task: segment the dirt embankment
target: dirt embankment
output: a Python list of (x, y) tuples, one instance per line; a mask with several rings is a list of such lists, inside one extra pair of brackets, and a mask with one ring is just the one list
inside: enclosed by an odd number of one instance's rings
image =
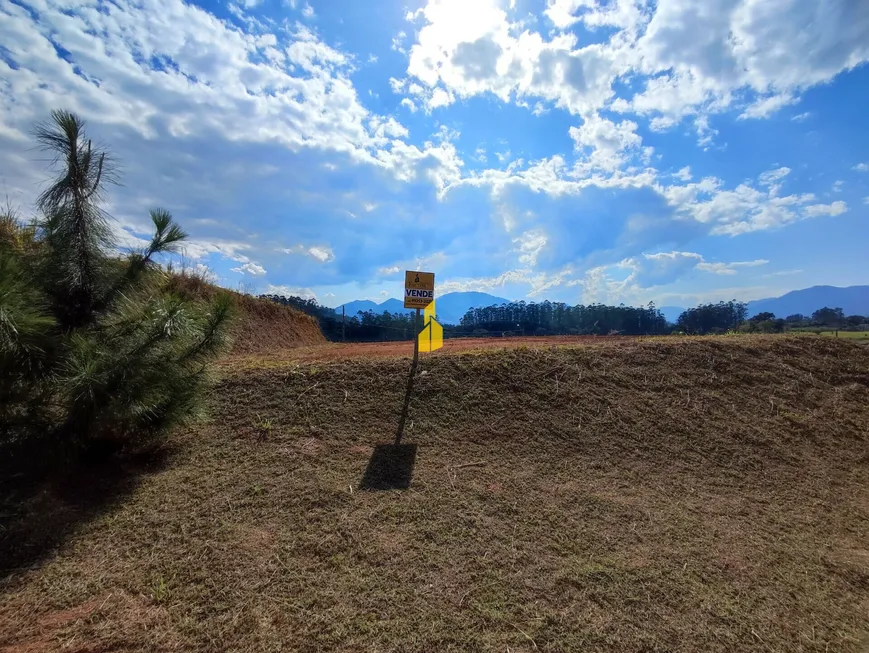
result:
[(321, 345), (327, 342), (320, 329), (316, 319), (290, 306), (285, 306), (269, 301), (219, 288), (195, 276), (181, 275), (173, 275), (170, 282), (174, 291), (200, 299), (209, 299), (219, 292), (228, 292), (233, 296), (236, 310), (232, 333), (232, 346), (230, 355), (252, 355), (267, 354), (299, 348)]
[(236, 299), (238, 314), (234, 332), (232, 354), (261, 354), (295, 348), (321, 345), (327, 342), (320, 329), (316, 319), (291, 307), (239, 294)]
[[(422, 358), (404, 440), (417, 446), (410, 489), (390, 492), (360, 491), (373, 446), (393, 439), (409, 367), (403, 357), (296, 360), (263, 357), (223, 371), (225, 378), (214, 394), (214, 421), (176, 435), (170, 464), (139, 478), (121, 500), (82, 522), (83, 509), (64, 494), (52, 498), (59, 514), (72, 513), (76, 528), (19, 530), (11, 523), (0, 557), (15, 561), (0, 580), (0, 651), (45, 650), (109, 651), (443, 651), (738, 652), (769, 651), (866, 653), (869, 630), (869, 349), (830, 338), (752, 337), (664, 338), (578, 346), (476, 351)], [(30, 503), (15, 511), (26, 525)]]

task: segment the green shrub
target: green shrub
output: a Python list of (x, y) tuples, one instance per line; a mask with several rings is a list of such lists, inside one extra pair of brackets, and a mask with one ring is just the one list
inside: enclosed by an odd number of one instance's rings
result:
[(0, 219), (0, 445), (25, 445), (32, 455), (74, 450), (95, 440), (137, 441), (159, 434), (199, 413), (202, 394), (208, 383), (208, 363), (226, 344), (232, 302), (227, 292), (208, 302), (171, 293), (169, 277), (154, 261), (157, 255), (175, 252), (187, 235), (165, 210), (151, 211), (154, 234), (146, 248), (121, 256), (113, 237), (109, 216), (101, 209), (105, 184), (116, 181), (111, 154), (93, 146), (80, 119), (69, 112), (54, 111), (49, 122), (37, 125), (33, 133), (41, 146), (51, 154), (58, 175), (37, 200), (41, 217), (28, 227), (9, 214)]

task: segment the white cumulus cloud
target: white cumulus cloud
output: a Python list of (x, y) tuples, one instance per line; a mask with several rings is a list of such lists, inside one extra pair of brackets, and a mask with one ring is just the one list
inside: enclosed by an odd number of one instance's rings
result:
[(647, 254), (626, 259), (614, 265), (597, 266), (586, 271), (584, 275), (573, 282), (582, 289), (582, 302), (618, 303), (616, 302), (641, 303), (648, 298), (650, 290), (670, 284), (696, 271), (718, 275), (736, 275), (741, 268), (750, 268), (765, 265), (769, 262), (765, 259), (746, 261), (726, 262), (706, 261), (702, 255), (696, 252), (673, 251)]
[(381, 275), (388, 276), (396, 274), (400, 271), (400, 266), (389, 266), (387, 267), (382, 267), (377, 271)]
[(321, 263), (325, 263), (333, 261), (335, 257), (334, 253), (330, 247), (317, 245), (313, 246), (296, 245), (292, 247), (281, 250), (287, 254), (295, 255), (299, 254), (307, 256)]
[(278, 285), (270, 284), (266, 286), (265, 294), (277, 295), (287, 297), (295, 296), (304, 299), (317, 299), (316, 293), (311, 288), (300, 287), (285, 285)]
[(521, 264), (533, 267), (537, 264), (538, 257), (547, 244), (547, 236), (542, 230), (536, 229), (524, 232), (521, 236), (513, 239), (513, 243), (516, 247), (516, 251), (519, 252), (519, 261)]
[(847, 211), (847, 204), (843, 201), (839, 200), (828, 204), (818, 204), (807, 206), (805, 212), (809, 217), (824, 216), (835, 216), (843, 214)]
[[(461, 97), (490, 93), (508, 102), (512, 97), (526, 106), (524, 98), (549, 101), (574, 113), (590, 114), (606, 106), (650, 116), (654, 128), (669, 128), (691, 114), (699, 117), (695, 125), (705, 145), (715, 135), (707, 115), (742, 106), (741, 118), (764, 118), (798, 101), (801, 93), (869, 60), (869, 10), (865, 3), (828, 0), (811, 3), (798, 0), (660, 0), (655, 5), (637, 0), (551, 0), (544, 13), (557, 29), (535, 31), (524, 25), (519, 17), (496, 0), (430, 0), (412, 15), (412, 20), (423, 23), (410, 50), (407, 75), (420, 81), (431, 93), (440, 88)], [(578, 22), (593, 30), (604, 27), (612, 30), (610, 37), (601, 43), (580, 42), (568, 28)], [(639, 93), (614, 99), (614, 82), (631, 74), (646, 79)]]
[(230, 269), (234, 272), (251, 275), (252, 276), (262, 276), (266, 274), (266, 270), (261, 266), (253, 262), (246, 262), (240, 266)]

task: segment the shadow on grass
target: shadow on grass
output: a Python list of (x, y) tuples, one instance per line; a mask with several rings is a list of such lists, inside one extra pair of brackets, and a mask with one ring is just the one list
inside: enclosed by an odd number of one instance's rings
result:
[(417, 444), (382, 444), (376, 445), (367, 466), (360, 485), (360, 490), (383, 490), (406, 489), (410, 487), (416, 456)]
[[(55, 553), (81, 526), (105, 513), (120, 503), (136, 489), (144, 475), (158, 472), (166, 466), (171, 453), (167, 447), (154, 447), (125, 454), (109, 451), (92, 452), (62, 472), (41, 470), (15, 471), (4, 465), (0, 468), (0, 578), (19, 572), (37, 568)], [(0, 582), (0, 593), (9, 589), (5, 582)]]

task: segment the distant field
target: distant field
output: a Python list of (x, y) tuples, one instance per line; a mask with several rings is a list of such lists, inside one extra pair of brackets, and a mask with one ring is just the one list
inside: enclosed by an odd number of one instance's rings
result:
[(604, 340), (599, 346), (543, 346), (423, 356), (404, 441), (417, 446), (408, 490), (372, 491), (362, 488), (375, 446), (393, 439), (409, 364), (403, 356), (339, 356), (324, 360), (253, 357), (222, 369), (225, 378), (213, 394), (214, 420), (174, 434), (167, 449), (58, 483), (28, 487), (17, 478), (0, 485), (0, 652), (113, 651), (490, 652), (867, 652), (869, 632), (869, 349), (840, 339), (781, 336)]
[(838, 331), (838, 336), (836, 331), (820, 331), (809, 329), (804, 330), (794, 330), (798, 333), (809, 334), (817, 334), (823, 336), (828, 336), (860, 341), (865, 341), (869, 342), (869, 331)]
[[(354, 358), (372, 358), (406, 356), (413, 356), (413, 340), (404, 341), (330, 343), (319, 345), (298, 347), (248, 356), (243, 354), (224, 360), (225, 366), (232, 366), (247, 358), (253, 361), (265, 361), (269, 364), (288, 359), (299, 361), (310, 360), (336, 360)], [(424, 357), (441, 356), (471, 350), (516, 349), (550, 349), (555, 346), (576, 345), (587, 345), (622, 342), (626, 343), (636, 339), (636, 336), (517, 336), (513, 337), (471, 338), (445, 338), (443, 348)]]
[[(408, 357), (413, 355), (413, 341), (406, 341), (327, 343), (297, 346), (285, 349), (240, 350), (220, 364), (226, 367), (242, 366), (247, 367), (283, 365), (290, 361), (301, 362), (369, 358)], [(468, 351), (524, 349), (536, 351), (574, 345), (589, 346), (619, 344), (627, 344), (639, 340), (659, 339), (668, 340), (685, 339), (685, 336), (534, 336), (451, 338), (445, 339), (443, 348), (423, 357), (441, 357)], [(869, 343), (869, 332), (849, 332), (839, 331), (839, 337)], [(814, 331), (795, 331), (804, 335), (814, 335)], [(699, 336), (699, 338), (712, 339), (718, 336)], [(824, 332), (820, 335), (831, 336), (835, 332)], [(735, 337), (755, 337), (749, 333)]]
[(869, 331), (862, 331), (858, 332), (848, 331), (840, 331), (837, 333), (833, 331), (825, 331), (820, 333), (820, 335), (838, 337), (853, 340), (869, 340)]

